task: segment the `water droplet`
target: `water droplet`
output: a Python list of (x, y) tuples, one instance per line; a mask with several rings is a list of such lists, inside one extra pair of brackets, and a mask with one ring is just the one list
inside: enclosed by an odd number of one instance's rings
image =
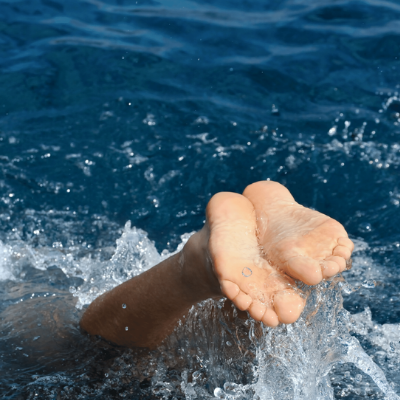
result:
[(336, 134), (337, 132), (337, 126), (333, 126), (333, 127), (329, 129), (328, 134), (330, 136), (332, 136)]
[(246, 267), (242, 270), (242, 275), (246, 277), (248, 277), (252, 275), (252, 270), (250, 268)]
[(196, 371), (194, 372), (193, 372), (192, 376), (194, 380), (196, 380), (200, 378), (201, 376), (201, 372), (197, 371)]
[(271, 114), (277, 116), (280, 114), (279, 110), (275, 105), (274, 103), (271, 108)]
[(156, 125), (155, 116), (152, 114), (147, 114), (146, 118), (144, 120), (143, 118), (143, 123), (149, 125), (147, 126), (152, 126)]
[(125, 309), (126, 309), (126, 304), (124, 304), (126, 303), (122, 304), (122, 308)]
[(125, 331), (128, 331), (128, 327), (125, 327)]
[(229, 347), (233, 346), (231, 345), (233, 344), (229, 341), (226, 341), (226, 345)]
[[(226, 382), (224, 385), (224, 390), (227, 391), (235, 391), (238, 387), (239, 386), (235, 383), (231, 382)], [(256, 399), (255, 397), (254, 399)]]
[(362, 381), (362, 375), (361, 374), (357, 374), (355, 378), (355, 380), (358, 384), (359, 383)]
[(225, 398), (225, 392), (220, 388), (216, 388), (214, 391), (214, 395), (216, 398), (223, 399)]
[(372, 280), (365, 280), (362, 284), (363, 287), (366, 288), (374, 288), (375, 286), (375, 282)]
[(362, 223), (361, 223), (358, 228), (360, 232), (365, 233), (371, 232), (372, 231), (372, 227), (370, 223), (366, 222)]
[(343, 293), (347, 295), (350, 295), (354, 290), (352, 286), (346, 282), (340, 285), (341, 288)]

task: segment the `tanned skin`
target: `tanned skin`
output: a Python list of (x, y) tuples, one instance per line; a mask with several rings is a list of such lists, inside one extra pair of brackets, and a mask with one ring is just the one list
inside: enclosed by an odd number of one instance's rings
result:
[(246, 310), (254, 320), (262, 321), (267, 326), (274, 327), (281, 323), (289, 324), (295, 322), (300, 316), (305, 304), (304, 298), (295, 281), (301, 281), (309, 285), (314, 285), (345, 270), (354, 246), (341, 224), (325, 215), (299, 205), (285, 187), (276, 182), (262, 181), (248, 186), (242, 195), (226, 192), (216, 194), (209, 202), (206, 211), (206, 222), (203, 228), (192, 236), (181, 251), (145, 272), (125, 282), (94, 300), (87, 309), (80, 322), (81, 327), (90, 334), (100, 336), (119, 345), (130, 347), (156, 347), (172, 332), (178, 322), (192, 306), (205, 299), (225, 296), (240, 310)]

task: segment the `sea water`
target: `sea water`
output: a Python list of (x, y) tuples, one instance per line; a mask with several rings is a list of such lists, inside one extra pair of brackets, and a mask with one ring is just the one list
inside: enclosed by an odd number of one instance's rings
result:
[[(233, 399), (396, 399), (400, 394), (400, 240), (399, 227), (400, 105), (398, 61), (400, 8), (397, 2), (351, 1), (196, 1), (21, 1), (0, 2), (0, 394), (7, 399), (102, 399), (106, 398)], [(193, 308), (163, 345), (152, 352), (120, 348), (81, 333), (77, 324), (86, 305), (103, 292), (151, 267), (181, 247), (193, 231), (202, 227), (205, 206), (212, 194), (221, 191), (241, 192), (249, 183), (266, 178), (286, 184), (296, 200), (342, 222), (356, 246), (351, 270), (314, 288), (304, 288), (308, 295), (307, 307), (298, 323), (270, 330), (241, 315), (222, 301), (207, 301)]]

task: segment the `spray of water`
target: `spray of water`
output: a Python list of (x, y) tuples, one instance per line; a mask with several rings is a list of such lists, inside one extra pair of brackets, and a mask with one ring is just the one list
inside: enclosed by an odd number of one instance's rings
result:
[[(208, 300), (192, 308), (173, 333), (159, 348), (141, 361), (130, 351), (115, 359), (104, 380), (93, 393), (100, 395), (111, 388), (118, 389), (121, 397), (129, 395), (122, 383), (126, 379), (149, 379), (149, 389), (153, 395), (162, 398), (210, 399), (309, 400), (330, 400), (336, 398), (374, 398), (399, 399), (395, 392), (398, 388), (400, 372), (400, 325), (394, 324), (379, 325), (372, 321), (369, 309), (353, 316), (343, 308), (342, 292), (350, 292), (354, 289), (340, 277), (322, 283), (315, 288), (302, 287), (307, 294), (307, 306), (300, 319), (294, 325), (283, 325), (272, 330), (238, 312), (225, 300)], [(43, 270), (55, 264), (68, 276), (80, 278), (82, 283), (69, 289), (78, 300), (77, 307), (90, 303), (94, 298), (122, 282), (146, 270), (171, 254), (165, 251), (160, 254), (144, 232), (127, 223), (111, 257), (101, 257), (91, 252), (82, 255), (82, 251), (74, 248), (49, 247), (35, 248), (21, 241), (5, 245), (0, 242), (0, 279), (19, 279), (23, 265), (29, 264)], [(365, 258), (356, 255), (352, 273), (355, 277), (365, 264)], [(81, 384), (82, 393), (90, 394), (92, 389)], [(373, 289), (373, 280), (359, 284)], [(189, 238), (189, 234), (183, 236), (178, 251)], [(37, 382), (57, 377), (39, 377)], [(359, 246), (363, 252), (367, 246)]]

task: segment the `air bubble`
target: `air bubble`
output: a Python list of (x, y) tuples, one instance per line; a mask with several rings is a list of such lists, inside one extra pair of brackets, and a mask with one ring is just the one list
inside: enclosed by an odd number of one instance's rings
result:
[(242, 270), (242, 275), (246, 277), (250, 277), (252, 274), (252, 270), (250, 268), (246, 267)]

